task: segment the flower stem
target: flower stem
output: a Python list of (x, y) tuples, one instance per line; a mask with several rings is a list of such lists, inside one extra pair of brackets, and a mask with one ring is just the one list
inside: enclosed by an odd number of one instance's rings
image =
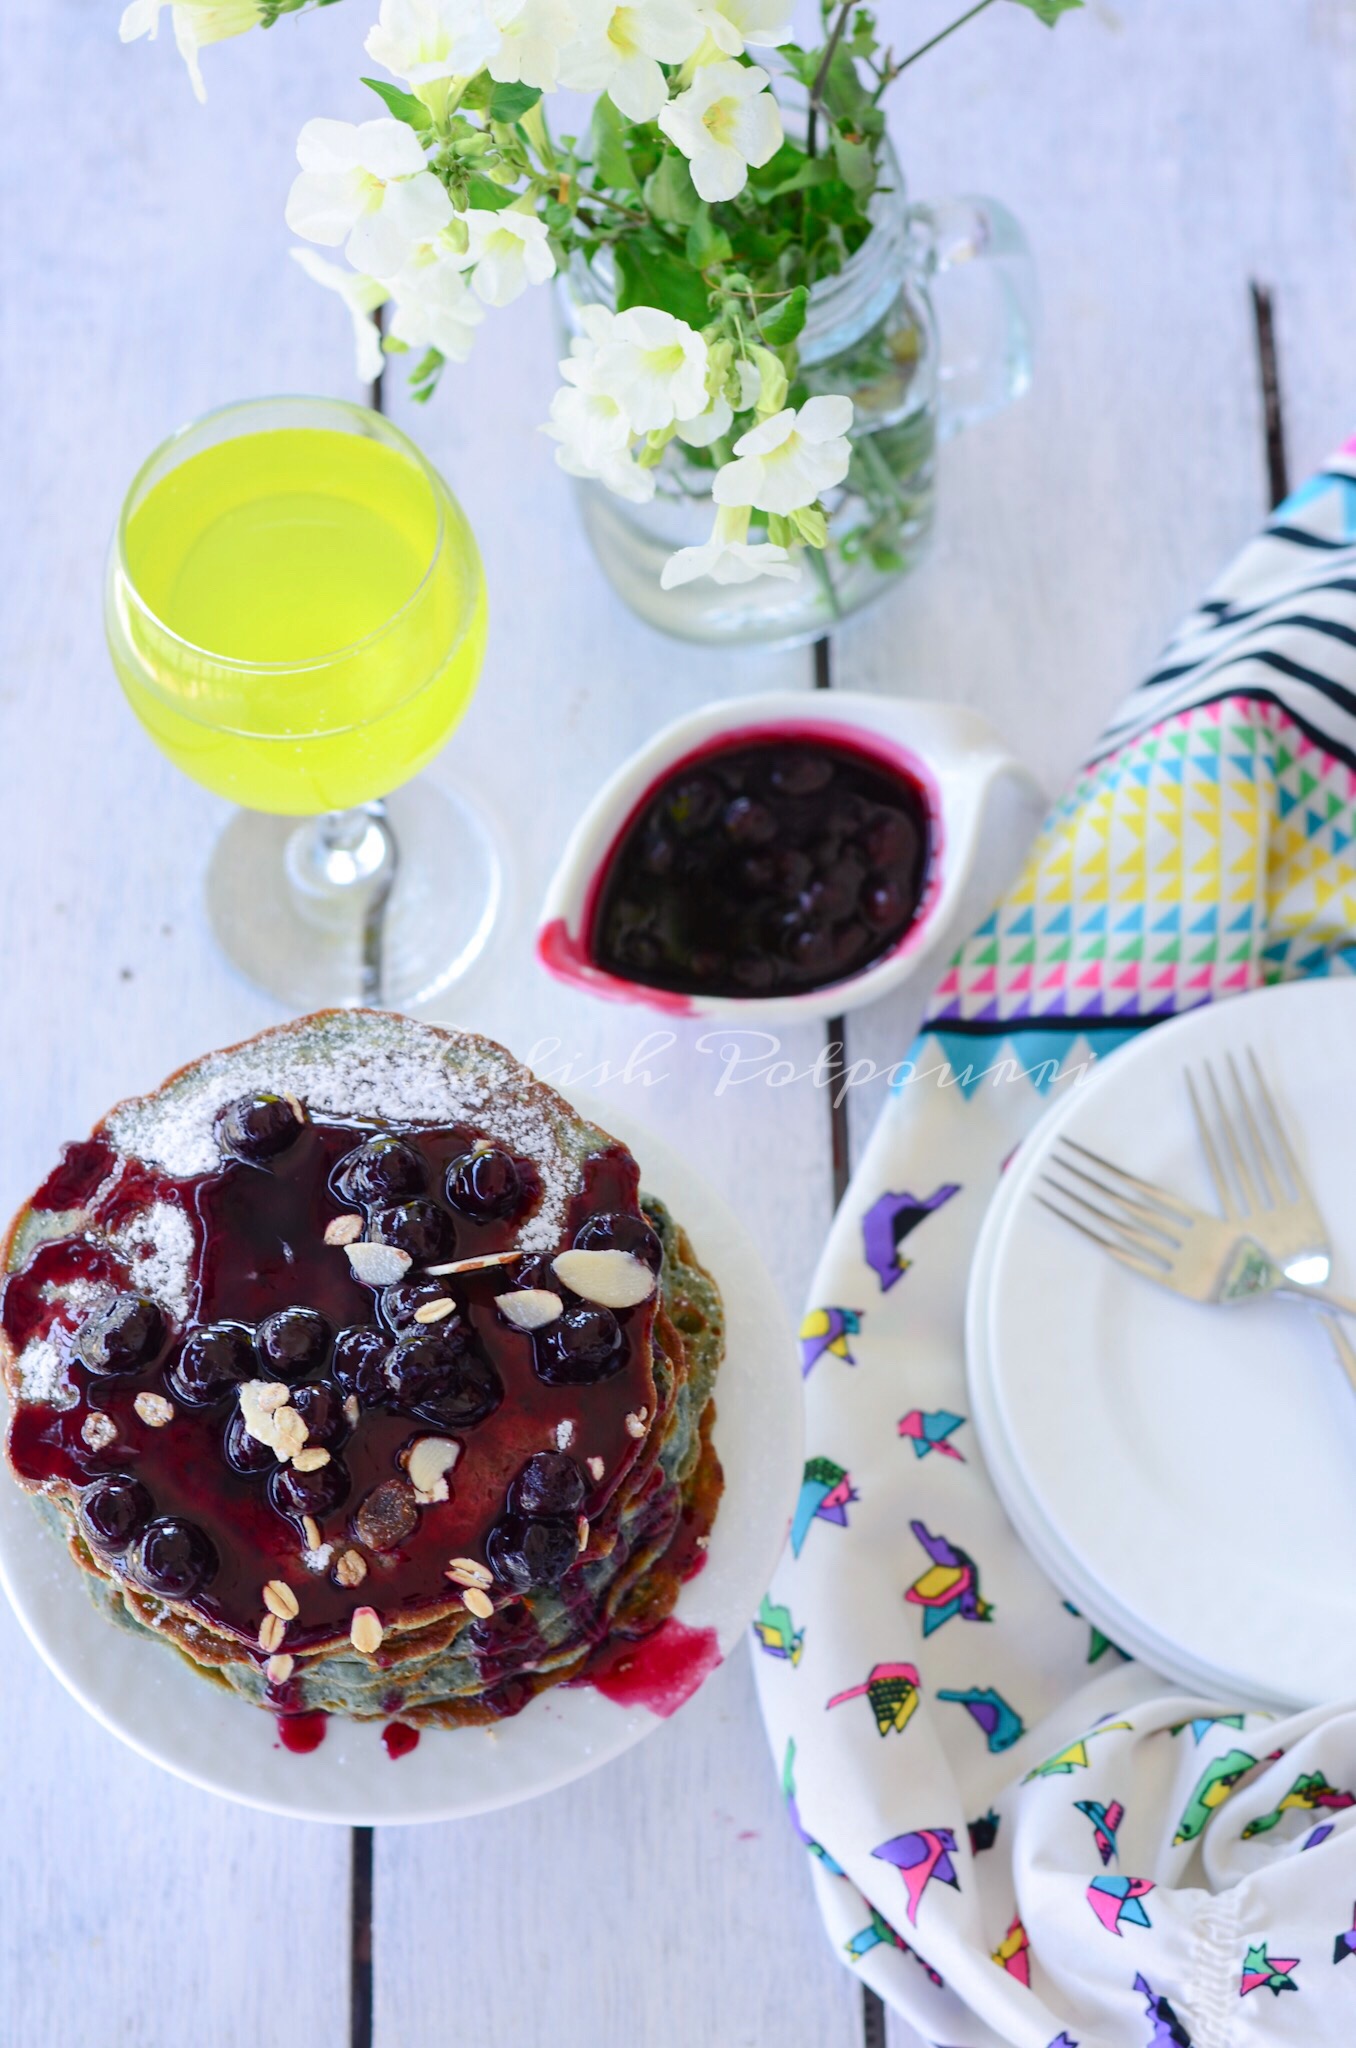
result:
[(882, 90), (906, 69), (991, 5), (993, 0), (978, 0), (978, 3), (896, 63), (890, 65), (882, 80)]
[(822, 94), (825, 88), (834, 57), (855, 0), (843, 0), (824, 49), (810, 92), (806, 138), (806, 153), (811, 159), (816, 155), (817, 139), (817, 120)]

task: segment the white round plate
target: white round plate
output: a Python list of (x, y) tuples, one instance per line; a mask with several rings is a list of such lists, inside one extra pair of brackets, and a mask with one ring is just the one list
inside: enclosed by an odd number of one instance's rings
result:
[[(206, 1790), (281, 1815), (353, 1825), (393, 1824), (461, 1818), (514, 1804), (563, 1785), (620, 1755), (659, 1724), (644, 1707), (618, 1705), (590, 1686), (550, 1689), (495, 1729), (425, 1729), (416, 1750), (392, 1763), (381, 1742), (381, 1724), (330, 1719), (323, 1744), (308, 1756), (284, 1751), (271, 1716), (211, 1686), (164, 1650), (112, 1625), (93, 1606), (61, 1543), (44, 1527), (21, 1488), (0, 1480), (0, 1582), (30, 1640), (69, 1692), (115, 1735), (151, 1761)], [(725, 1472), (725, 1490), (703, 1571), (683, 1587), (674, 1613), (687, 1628), (714, 1631), (721, 1657), (729, 1654), (755, 1613), (785, 1542), (803, 1465), (803, 1416), (797, 1347), (785, 1309), (745, 1228), (723, 1200), (667, 1146), (604, 1103), (576, 1101), (582, 1112), (629, 1145), (642, 1165), (642, 1186), (669, 1204), (722, 1290), (727, 1321), (727, 1358), (717, 1385), (714, 1441)]]
[(1356, 1541), (1356, 1399), (1313, 1312), (1275, 1302), (1224, 1308), (1188, 1304), (1123, 1268), (1031, 1198), (1056, 1135), (1067, 1136), (1211, 1209), (1215, 1206), (1182, 1077), (1187, 1063), (1253, 1048), (1267, 1073), (1334, 1241), (1333, 1285), (1356, 1292), (1350, 1197), (1356, 1149), (1356, 1095), (1345, 1082), (1356, 1021), (1356, 985), (1340, 979), (1295, 983), (1202, 1008), (1149, 1031), (1091, 1070), (1030, 1136), (1008, 1170), (986, 1220), (971, 1275), (966, 1337), (976, 1425), (1001, 1498), (1038, 1560), (1080, 1609), (1125, 1648), (1192, 1689), (1232, 1690), (1265, 1705), (1302, 1706), (1356, 1694), (1356, 1593), (1348, 1566)]

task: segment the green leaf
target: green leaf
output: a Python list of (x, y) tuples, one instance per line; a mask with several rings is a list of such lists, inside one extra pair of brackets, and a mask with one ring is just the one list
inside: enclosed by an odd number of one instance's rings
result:
[(513, 190), (499, 185), (481, 173), (472, 172), (467, 179), (468, 205), (473, 208), (493, 211), (502, 210), (511, 206), (516, 196)]
[(699, 270), (730, 261), (733, 253), (729, 236), (711, 220), (710, 207), (701, 203), (686, 236), (685, 252), (689, 263)]
[(427, 106), (415, 96), (385, 81), (364, 77), (361, 81), (379, 96), (393, 116), (418, 132), (432, 127), (432, 117)]
[(787, 346), (799, 336), (805, 325), (809, 295), (806, 286), (798, 286), (777, 306), (760, 320), (760, 328), (763, 339), (772, 348)]
[(1024, 5), (1048, 26), (1054, 26), (1062, 14), (1082, 6), (1084, 0), (1017, 0), (1017, 4)]
[(627, 124), (609, 97), (605, 94), (600, 96), (594, 107), (590, 131), (592, 158), (599, 181), (604, 187), (616, 190), (640, 190), (640, 182), (626, 146)]
[(644, 201), (654, 219), (686, 227), (695, 221), (702, 204), (695, 190), (686, 158), (676, 151), (669, 151), (664, 155), (655, 171), (646, 179), (643, 188)]
[(861, 195), (871, 192), (874, 188), (877, 174), (874, 153), (868, 143), (847, 141), (839, 132), (833, 135), (833, 157), (843, 180), (854, 193)]
[(618, 279), (618, 311), (637, 305), (655, 306), (672, 314), (700, 330), (709, 318), (709, 293), (703, 280), (674, 249), (640, 235), (625, 237), (616, 244), (615, 257)]
[(540, 101), (540, 89), (515, 82), (496, 84), (490, 96), (487, 111), (491, 120), (510, 125), (518, 121)]

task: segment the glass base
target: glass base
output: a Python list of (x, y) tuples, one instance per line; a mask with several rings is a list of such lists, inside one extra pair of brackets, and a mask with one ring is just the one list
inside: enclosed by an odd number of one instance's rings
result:
[(483, 951), (500, 908), (503, 888), (502, 864), (485, 822), (465, 800), (427, 782), (415, 781), (382, 802), (330, 817), (304, 820), (247, 811), (234, 814), (214, 847), (207, 878), (208, 913), (214, 934), (229, 960), (252, 984), (298, 1011), (356, 1005), (403, 1009), (430, 1002), (466, 973)]

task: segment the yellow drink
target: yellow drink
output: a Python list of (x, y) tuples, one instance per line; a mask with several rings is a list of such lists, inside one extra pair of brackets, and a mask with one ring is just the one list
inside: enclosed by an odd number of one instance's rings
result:
[(115, 667), (134, 711), (166, 756), (198, 782), (255, 810), (301, 815), (343, 809), (383, 796), (418, 772), (439, 751), (473, 694), (484, 651), (487, 601), (479, 555), (465, 517), (437, 475), (385, 421), (354, 411), (355, 429), (287, 425), (215, 439), (175, 458), (174, 442), (149, 464), (130, 492), (110, 567), (108, 630)]

